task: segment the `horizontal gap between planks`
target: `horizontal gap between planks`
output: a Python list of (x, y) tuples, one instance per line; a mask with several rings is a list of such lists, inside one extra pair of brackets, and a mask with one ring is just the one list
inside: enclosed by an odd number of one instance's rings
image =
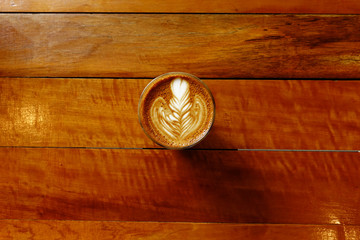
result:
[(0, 14), (80, 14), (84, 15), (91, 14), (106, 14), (110, 15), (123, 14), (127, 14), (131, 15), (142, 14), (155, 15), (153, 14), (166, 15), (170, 15), (168, 14), (175, 15), (187, 14), (190, 15), (286, 15), (295, 15), (318, 16), (355, 16), (360, 15), (360, 13), (358, 14), (353, 14), (355, 13), (350, 14), (328, 13), (276, 13), (236, 13), (216, 12), (212, 13), (206, 12), (0, 12)]
[(191, 221), (187, 222), (183, 221), (137, 221), (115, 220), (96, 220), (62, 219), (19, 219), (3, 218), (5, 219), (0, 219), (0, 221), (25, 221), (44, 222), (48, 221), (69, 222), (101, 222), (128, 223), (161, 223), (184, 224), (217, 224), (247, 226), (269, 225), (270, 226), (337, 226), (341, 225), (350, 226), (360, 226), (360, 225), (354, 224), (329, 223), (328, 224), (306, 223), (243, 223), (221, 222), (195, 222)]
[[(332, 81), (360, 81), (360, 77), (358, 78), (228, 78), (230, 77), (224, 78), (217, 78), (199, 77), (200, 79), (205, 80), (254, 80), (258, 81), (265, 80), (289, 80), (294, 81), (292, 80), (299, 81), (317, 81), (321, 80)], [(52, 77), (46, 76), (33, 77), (25, 76), (0, 76), (0, 79), (10, 79), (12, 78), (17, 79), (21, 78), (30, 79), (47, 79), (45, 78), (52, 79), (80, 79), (78, 80), (85, 79), (107, 79), (111, 80), (118, 79), (132, 79), (147, 80), (151, 80), (158, 76), (152, 77), (67, 77), (62, 77), (60, 76), (56, 77), (50, 76)]]
[[(217, 149), (197, 148), (194, 148), (190, 149), (184, 149), (180, 151), (251, 151), (274, 152), (333, 152), (356, 153), (360, 153), (360, 150), (337, 150), (327, 149), (329, 150), (323, 149), (319, 150), (313, 149), (308, 149), (310, 150), (304, 149)], [(177, 151), (164, 148), (131, 148), (109, 147), (74, 147), (48, 146), (0, 146), (0, 148), (24, 148), (47, 149), (88, 149), (111, 150), (162, 150)]]

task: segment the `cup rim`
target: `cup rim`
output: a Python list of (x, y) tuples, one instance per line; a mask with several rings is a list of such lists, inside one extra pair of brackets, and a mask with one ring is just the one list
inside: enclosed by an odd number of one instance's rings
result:
[[(160, 75), (151, 80), (146, 86), (143, 90), (140, 96), (138, 104), (138, 120), (144, 133), (145, 133), (147, 137), (157, 144), (167, 149), (174, 150), (180, 150), (192, 148), (194, 146), (198, 144), (203, 140), (204, 140), (209, 133), (214, 124), (216, 111), (215, 100), (210, 90), (206, 84), (199, 78), (196, 76), (189, 73), (183, 72), (169, 72)], [(174, 147), (165, 145), (155, 140), (145, 129), (142, 123), (141, 118), (141, 104), (145, 93), (147, 93), (149, 88), (159, 79), (170, 75), (184, 75), (193, 78), (201, 83), (209, 94), (211, 98), (213, 106), (213, 111), (211, 123), (205, 134), (199, 140), (192, 144), (187, 146), (181, 147)]]

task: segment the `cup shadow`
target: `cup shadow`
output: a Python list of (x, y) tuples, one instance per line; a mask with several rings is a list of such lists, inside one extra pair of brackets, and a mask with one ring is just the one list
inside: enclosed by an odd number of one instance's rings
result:
[[(182, 160), (186, 169), (188, 178), (189, 176), (193, 184), (192, 188), (195, 189), (194, 196), (195, 200), (203, 203), (205, 207), (210, 212), (205, 212), (203, 218), (207, 221), (215, 222), (240, 223), (261, 223), (268, 222), (271, 218), (269, 207), (266, 200), (266, 196), (262, 186), (265, 185), (264, 180), (263, 173), (252, 166), (255, 156), (248, 152), (229, 150), (216, 150), (188, 149), (190, 150), (175, 151), (176, 157)], [(213, 134), (209, 141), (220, 141), (217, 134)]]
[(225, 149), (223, 150), (236, 149), (235, 144), (231, 142), (231, 138), (222, 135), (220, 129), (220, 128), (215, 125), (214, 125), (207, 136), (198, 144), (193, 147), (192, 149)]

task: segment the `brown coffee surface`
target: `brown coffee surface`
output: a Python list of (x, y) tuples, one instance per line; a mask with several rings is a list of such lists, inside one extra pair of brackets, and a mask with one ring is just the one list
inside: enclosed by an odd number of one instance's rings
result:
[(193, 145), (200, 141), (208, 132), (213, 124), (215, 107), (212, 95), (204, 84), (196, 78), (186, 74), (180, 73), (164, 74), (152, 81), (145, 89), (140, 100), (139, 107), (139, 120), (146, 134), (157, 143), (165, 147), (172, 148), (185, 148)]

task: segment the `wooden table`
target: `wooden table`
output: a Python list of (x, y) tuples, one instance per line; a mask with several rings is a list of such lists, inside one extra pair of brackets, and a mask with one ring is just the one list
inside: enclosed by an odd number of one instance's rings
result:
[[(0, 6), (0, 239), (288, 239), (345, 240), (360, 239), (360, 80), (360, 15), (360, 2), (356, 0), (259, 0), (210, 0), (206, 1), (168, 0), (101, 1), (97, 0), (3, 0)], [(213, 92), (217, 110), (215, 124), (209, 136), (192, 150), (172, 151), (160, 148), (145, 136), (137, 120), (137, 104), (142, 90), (152, 78), (169, 71), (185, 71), (201, 77)]]

